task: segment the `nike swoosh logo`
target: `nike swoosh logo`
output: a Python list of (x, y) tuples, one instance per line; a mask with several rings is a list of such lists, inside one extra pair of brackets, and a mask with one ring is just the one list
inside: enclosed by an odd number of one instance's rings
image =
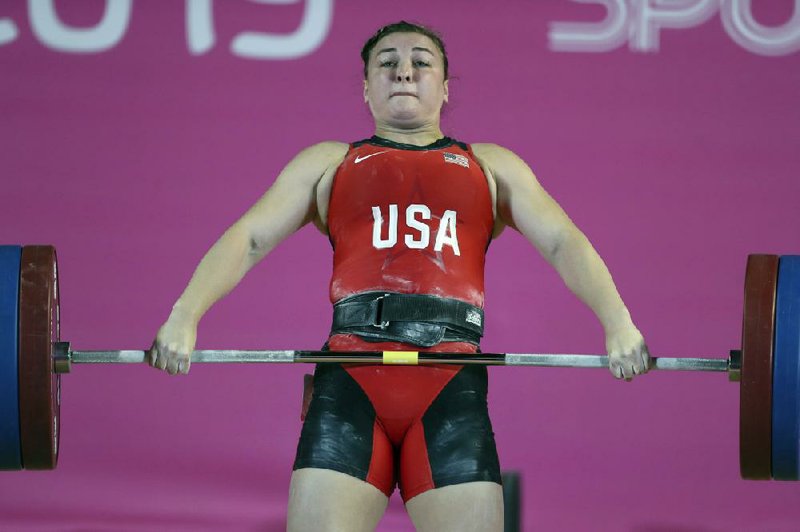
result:
[(369, 158), (380, 154), (388, 152), (386, 151), (379, 151), (381, 152), (377, 152), (361, 157), (363, 156), (357, 156), (354, 161), (355, 165)]

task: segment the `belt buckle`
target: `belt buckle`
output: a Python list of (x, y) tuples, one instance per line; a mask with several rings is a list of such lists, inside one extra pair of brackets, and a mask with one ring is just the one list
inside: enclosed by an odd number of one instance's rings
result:
[(384, 295), (377, 297), (375, 301), (377, 305), (376, 312), (376, 323), (372, 323), (371, 326), (384, 330), (385, 330), (391, 322), (382, 320), (382, 314), (383, 300), (391, 294), (384, 294)]

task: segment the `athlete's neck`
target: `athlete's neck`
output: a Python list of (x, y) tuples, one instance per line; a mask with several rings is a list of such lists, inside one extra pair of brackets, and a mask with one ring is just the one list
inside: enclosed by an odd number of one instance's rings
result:
[(375, 135), (382, 138), (395, 142), (417, 146), (425, 146), (431, 144), (445, 136), (441, 131), (438, 126), (426, 126), (414, 129), (402, 129), (384, 125), (376, 124)]

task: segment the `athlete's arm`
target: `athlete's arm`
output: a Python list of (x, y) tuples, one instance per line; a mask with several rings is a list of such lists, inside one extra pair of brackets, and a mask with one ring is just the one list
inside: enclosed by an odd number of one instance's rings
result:
[(299, 154), (285, 167), (271, 187), (241, 218), (228, 228), (201, 260), (186, 288), (175, 304), (168, 320), (160, 329), (149, 357), (150, 364), (173, 374), (179, 371), (185, 374), (189, 368), (189, 356), (195, 345), (197, 324), (210, 307), (234, 288), (251, 268), (288, 236), (317, 217), (316, 190), (321, 179), (339, 165), (347, 150), (347, 144), (326, 141), (306, 149)]
[(610, 356), (611, 371), (618, 377), (629, 378), (636, 374), (645, 372), (649, 363), (647, 351), (642, 335), (635, 326), (606, 266), (584, 234), (579, 230), (553, 198), (544, 190), (527, 164), (511, 151), (493, 144), (472, 144), (473, 152), (496, 185), (496, 212), (501, 222), (517, 230), (531, 242), (548, 262), (554, 267), (572, 292), (592, 309), (604, 328), (606, 335), (606, 347)]

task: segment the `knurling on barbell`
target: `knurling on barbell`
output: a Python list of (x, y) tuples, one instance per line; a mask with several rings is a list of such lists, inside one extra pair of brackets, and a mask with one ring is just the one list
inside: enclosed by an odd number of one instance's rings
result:
[[(68, 372), (72, 363), (141, 363), (145, 357), (145, 351), (72, 351), (68, 343), (59, 341), (59, 311), (57, 270), (55, 249), (50, 246), (27, 246), (22, 249), (22, 265), (20, 273), (20, 340), (18, 352), (20, 371), (19, 409), (21, 413), (22, 468), (53, 469), (57, 463), (60, 393), (60, 374)], [(777, 413), (772, 411), (772, 338), (776, 328), (774, 307), (778, 280), (778, 257), (774, 255), (750, 255), (746, 271), (742, 349), (731, 351), (729, 358), (652, 358), (652, 369), (726, 372), (733, 381), (741, 380), (740, 464), (742, 477), (748, 479), (770, 478), (772, 438), (770, 419)], [(413, 364), (433, 363), (587, 367), (599, 368), (608, 366), (608, 357), (596, 355), (515, 354), (481, 353), (474, 355), (421, 352), (372, 352), (344, 353), (309, 351), (272, 351), (203, 350), (192, 353), (192, 362), (331, 362)], [(788, 355), (800, 360), (800, 346)], [(800, 316), (800, 309), (789, 310), (793, 318)], [(0, 468), (14, 469), (7, 464), (0, 463)]]

